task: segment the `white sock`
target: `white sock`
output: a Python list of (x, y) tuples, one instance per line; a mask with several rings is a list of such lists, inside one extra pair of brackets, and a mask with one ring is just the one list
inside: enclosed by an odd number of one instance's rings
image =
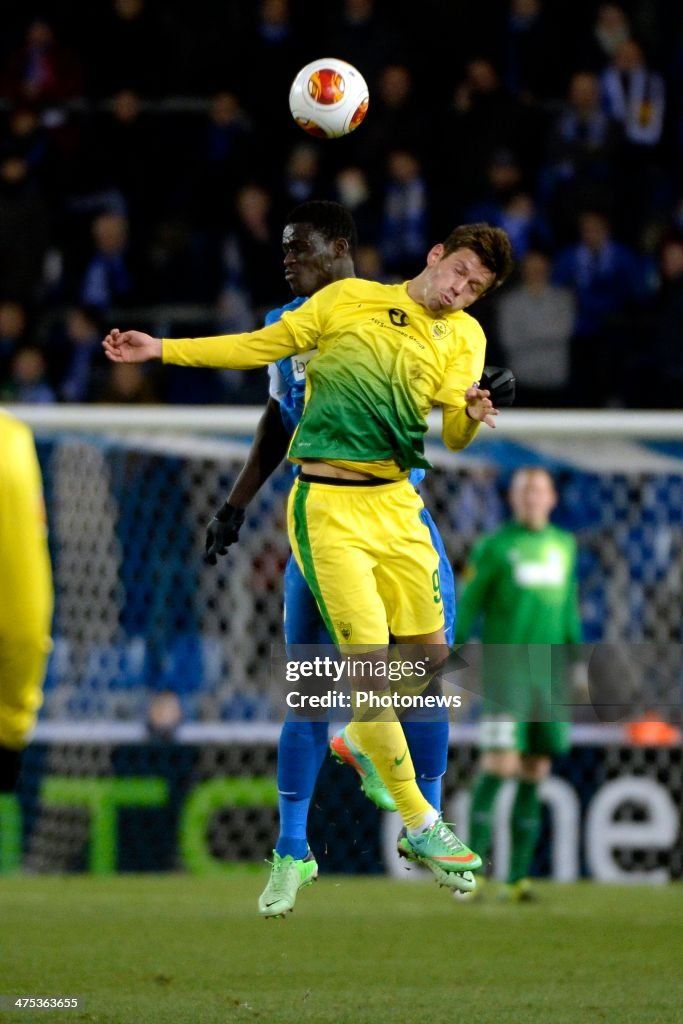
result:
[(431, 807), (425, 814), (423, 821), (419, 827), (411, 829), (407, 829), (408, 834), (412, 836), (418, 835), (432, 827), (440, 816), (438, 811)]

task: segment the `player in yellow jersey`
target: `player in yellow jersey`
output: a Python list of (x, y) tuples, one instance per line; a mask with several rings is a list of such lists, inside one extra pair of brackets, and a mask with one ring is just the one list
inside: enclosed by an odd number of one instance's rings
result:
[(15, 789), (20, 767), (21, 752), (29, 740), (42, 700), (42, 687), (50, 645), (50, 628), (53, 594), (40, 470), (31, 432), (27, 426), (0, 410), (0, 793), (9, 793)]
[[(423, 447), (427, 415), (435, 405), (442, 408), (442, 437), (448, 449), (461, 450), (473, 439), (482, 421), (494, 427), (495, 410), (487, 393), (477, 386), (484, 366), (485, 338), (480, 325), (464, 310), (500, 284), (511, 270), (511, 246), (505, 231), (483, 224), (461, 226), (428, 252), (424, 269), (411, 281), (391, 286), (354, 278), (336, 281), (317, 292), (299, 309), (284, 314), (279, 322), (247, 334), (183, 340), (157, 339), (138, 331), (111, 331), (102, 344), (114, 362), (142, 362), (156, 357), (177, 365), (249, 369), (317, 348), (307, 367), (306, 408), (290, 445), (289, 458), (303, 466), (288, 501), (288, 528), (292, 548), (332, 638), (351, 657), (362, 653), (367, 678), (353, 677), (357, 694), (387, 692), (377, 665), (384, 664), (390, 634), (401, 650), (414, 652), (410, 660), (428, 659), (432, 670), (447, 657), (437, 555), (419, 515), (424, 505), (407, 478), (411, 468), (430, 468)], [(404, 819), (403, 853), (428, 865), (439, 880), (456, 888), (473, 888), (471, 872), (481, 866), (481, 859), (461, 843), (420, 793), (401, 725), (390, 708), (368, 721), (358, 713), (346, 731), (353, 744), (371, 758)]]

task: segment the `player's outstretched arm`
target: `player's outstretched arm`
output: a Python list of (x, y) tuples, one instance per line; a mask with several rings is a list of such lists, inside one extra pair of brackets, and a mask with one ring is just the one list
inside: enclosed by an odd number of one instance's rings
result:
[(227, 548), (239, 540), (239, 530), (244, 520), (244, 511), (263, 484), (280, 464), (286, 455), (290, 438), (284, 426), (278, 402), (270, 397), (259, 422), (249, 454), (226, 500), (209, 522), (206, 533), (205, 558), (208, 564), (215, 565), (219, 556), (227, 553)]
[(113, 362), (140, 363), (153, 359), (159, 359), (162, 355), (162, 344), (161, 340), (139, 331), (128, 331), (122, 332), (114, 327), (107, 335), (103, 342), (103, 348), (108, 358)]

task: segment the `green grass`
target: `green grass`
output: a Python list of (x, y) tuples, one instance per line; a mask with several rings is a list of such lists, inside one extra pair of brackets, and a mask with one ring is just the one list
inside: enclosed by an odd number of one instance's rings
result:
[(464, 904), (434, 885), (328, 876), (300, 894), (295, 913), (284, 920), (262, 921), (254, 911), (262, 879), (249, 875), (216, 880), (179, 876), (93, 878), (84, 876), (3, 878), (0, 882), (0, 994), (83, 996), (82, 1011), (0, 1011), (0, 1023), (64, 1021), (68, 1024), (221, 1024), (252, 1021), (261, 1024), (492, 1024), (668, 1024), (681, 1019), (681, 923), (683, 919), (683, 887), (604, 887), (588, 884), (542, 886), (541, 905)]

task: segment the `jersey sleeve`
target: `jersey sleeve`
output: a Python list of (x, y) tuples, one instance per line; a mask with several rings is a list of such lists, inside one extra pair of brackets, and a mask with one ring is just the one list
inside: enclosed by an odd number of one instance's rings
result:
[(486, 341), (484, 333), (479, 324), (472, 318), (468, 318), (458, 342), (457, 348), (447, 366), (441, 386), (435, 397), (435, 402), (443, 407), (442, 439), (447, 448), (456, 451), (466, 447), (476, 435), (481, 423), (470, 418), (466, 411), (465, 393), (475, 382), (479, 381), (484, 367)]
[(285, 310), (282, 314), (281, 321), (288, 329), (295, 340), (297, 352), (309, 351), (318, 346), (320, 336), (324, 333), (330, 314), (345, 288), (346, 282), (343, 280), (332, 283), (317, 291), (300, 306), (293, 310)]
[(578, 585), (576, 542), (572, 536), (571, 541), (573, 554), (572, 569), (567, 591), (566, 610), (566, 643), (580, 645), (583, 641), (583, 631), (580, 616)]
[(222, 368), (229, 369), (254, 369), (268, 364), (286, 356), (314, 348), (318, 342), (313, 330), (298, 332), (289, 328), (289, 318), (297, 316), (307, 308), (308, 304), (301, 309), (289, 314), (278, 322), (253, 332), (204, 338), (162, 339), (162, 361), (166, 364), (185, 366)]
[(287, 386), (282, 372), (278, 363), (270, 363), (268, 367), (269, 385), (269, 396), (280, 404), (287, 391)]
[(496, 572), (495, 557), (489, 537), (480, 540), (472, 551), (466, 571), (465, 584), (459, 596), (456, 617), (456, 643), (464, 643), (470, 637), (477, 620), (484, 607), (488, 593)]

